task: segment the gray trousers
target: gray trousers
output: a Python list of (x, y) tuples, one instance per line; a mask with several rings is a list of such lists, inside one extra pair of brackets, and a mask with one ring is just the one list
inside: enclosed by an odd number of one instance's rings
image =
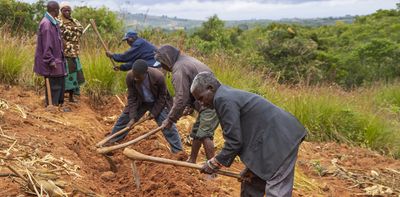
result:
[(287, 158), (275, 173), (270, 179), (266, 181), (262, 179), (253, 173), (253, 176), (249, 182), (244, 181), (241, 185), (241, 197), (261, 197), (265, 195), (265, 193), (267, 197), (291, 197), (293, 188), (295, 167), (296, 159), (297, 161), (298, 148), (296, 148)]

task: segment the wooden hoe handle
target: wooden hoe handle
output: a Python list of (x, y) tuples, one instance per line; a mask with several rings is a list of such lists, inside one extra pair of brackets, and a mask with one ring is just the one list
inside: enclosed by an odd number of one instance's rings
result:
[[(90, 19), (90, 22), (94, 30), (102, 45), (105, 50), (105, 51), (109, 51), (109, 50), (101, 36), (97, 28), (97, 26), (94, 20), (92, 19)], [(115, 69), (115, 67), (117, 67), (116, 63), (114, 62), (112, 58), (110, 58), (111, 61)]]
[(103, 154), (119, 149), (123, 148), (130, 145), (134, 144), (156, 133), (164, 128), (164, 127), (161, 126), (143, 135), (139, 136), (139, 137), (125, 143), (113, 146), (107, 147), (98, 148), (97, 151), (98, 153)]
[[(129, 158), (129, 159), (134, 160), (148, 161), (152, 162), (165, 164), (190, 168), (196, 169), (200, 170), (202, 167), (202, 165), (196, 164), (180, 161), (173, 160), (164, 158), (156, 157), (145, 155), (134, 150), (129, 148), (125, 148), (123, 152), (123, 154)], [(240, 178), (240, 175), (236, 173), (231, 172), (222, 170), (219, 170), (215, 173), (235, 178)]]
[(109, 136), (108, 136), (96, 144), (96, 147), (101, 147), (107, 142), (111, 139), (122, 134), (122, 133), (127, 132), (131, 130), (136, 126), (148, 120), (151, 120), (149, 119), (151, 118), (148, 117), (144, 118), (135, 123), (130, 127), (126, 127), (123, 129)]

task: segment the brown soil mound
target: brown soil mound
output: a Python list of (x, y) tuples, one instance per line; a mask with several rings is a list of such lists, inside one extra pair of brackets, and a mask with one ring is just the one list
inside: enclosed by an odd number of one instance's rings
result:
[[(109, 97), (109, 103), (103, 106), (90, 106), (87, 98), (82, 95), (78, 104), (67, 103), (66, 106), (71, 108), (73, 112), (50, 112), (43, 107), (43, 95), (17, 87), (0, 86), (0, 98), (5, 104), (0, 107), (0, 175), (11, 173), (5, 165), (13, 166), (25, 174), (24, 168), (29, 169), (34, 177), (52, 181), (71, 196), (94, 196), (98, 195), (107, 196), (239, 196), (240, 184), (236, 179), (222, 176), (212, 179), (196, 170), (147, 162), (136, 162), (141, 181), (141, 188), (137, 191), (131, 168), (131, 163), (122, 153), (122, 149), (116, 151), (112, 158), (118, 169), (117, 173), (110, 172), (109, 166), (104, 157), (96, 153), (95, 144), (102, 139), (111, 129), (114, 122), (123, 108), (121, 103), (114, 97)], [(400, 162), (377, 154), (368, 150), (330, 143), (306, 143), (302, 146), (299, 157), (294, 192), (295, 196), (348, 196), (354, 194), (366, 194), (376, 187), (384, 192), (390, 192), (379, 186), (385, 186), (392, 190), (390, 195), (398, 194), (400, 186)], [(168, 145), (160, 132), (130, 147), (144, 154), (178, 160), (177, 156), (170, 153)], [(24, 187), (20, 178), (1, 176), (0, 181), (0, 196), (16, 196), (23, 193), (28, 189)], [(155, 123), (150, 120), (141, 125), (134, 128), (134, 132), (127, 137), (125, 141), (133, 139), (156, 127)], [(192, 118), (186, 118), (178, 124), (182, 139), (188, 134)], [(229, 170), (238, 172), (244, 167), (240, 162), (236, 162)], [(204, 161), (204, 155), (202, 151), (198, 162)], [(189, 153), (190, 147), (186, 146), (185, 150)], [(48, 176), (43, 176), (45, 168)]]

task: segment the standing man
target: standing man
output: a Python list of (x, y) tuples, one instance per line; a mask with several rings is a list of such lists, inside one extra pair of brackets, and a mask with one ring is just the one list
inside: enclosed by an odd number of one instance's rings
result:
[(203, 109), (198, 105), (195, 104), (195, 100), (190, 92), (190, 86), (194, 78), (199, 72), (205, 71), (212, 72), (206, 65), (194, 58), (180, 53), (180, 51), (174, 47), (167, 44), (156, 51), (155, 59), (157, 60), (163, 69), (172, 73), (172, 81), (175, 92), (175, 96), (173, 100), (173, 104), (172, 108), (163, 124), (166, 128), (170, 128), (173, 123), (176, 123), (182, 115), (190, 114), (189, 113), (194, 110), (187, 110), (195, 108), (199, 113), (190, 135), (193, 139), (191, 154), (187, 162), (196, 163), (197, 156), (202, 143), (205, 150), (206, 156), (207, 159), (211, 159), (215, 153), (213, 140), (214, 132), (219, 123), (215, 110), (211, 109)]
[(195, 98), (204, 106), (211, 108), (215, 108), (221, 123), (223, 134), (225, 141), (224, 146), (219, 154), (205, 163), (201, 171), (204, 173), (212, 173), (223, 166), (229, 167), (233, 162), (238, 155), (246, 167), (242, 173), (241, 196), (246, 197), (262, 197), (265, 193), (267, 197), (288, 197), (292, 196), (295, 164), (300, 143), (301, 143), (306, 135), (306, 130), (294, 116), (271, 103), (269, 101), (258, 95), (221, 85), (211, 72), (202, 72), (196, 76), (191, 87), (191, 91)]
[[(171, 102), (167, 89), (164, 76), (162, 72), (155, 68), (149, 68), (146, 61), (140, 59), (135, 61), (130, 72), (128, 72), (126, 79), (126, 84), (128, 88), (128, 104), (115, 124), (111, 134), (115, 133), (126, 127), (130, 127), (144, 115), (146, 111), (150, 111), (150, 116), (154, 118), (159, 126), (166, 119)], [(177, 153), (183, 150), (180, 137), (177, 129), (175, 125), (171, 125), (173, 126), (162, 130), (164, 136), (171, 146), (171, 150), (173, 153)], [(114, 142), (122, 140), (126, 136), (128, 132), (126, 132), (110, 140), (110, 142)]]
[(60, 27), (62, 35), (64, 47), (64, 53), (66, 60), (66, 70), (68, 75), (65, 79), (65, 91), (69, 93), (69, 102), (77, 102), (74, 98), (74, 94), (79, 96), (80, 92), (80, 87), (85, 81), (79, 57), (80, 49), (80, 38), (83, 32), (83, 27), (78, 20), (74, 19), (71, 15), (72, 11), (71, 7), (68, 2), (63, 2), (60, 4), (61, 14), (59, 18), (61, 22)]
[(125, 35), (122, 40), (122, 41), (126, 41), (126, 42), (131, 48), (122, 54), (114, 54), (110, 51), (107, 51), (106, 54), (109, 57), (118, 62), (122, 62), (125, 64), (123, 64), (118, 67), (114, 68), (116, 70), (127, 71), (131, 70), (132, 66), (132, 65), (136, 60), (141, 59), (146, 61), (148, 65), (149, 66), (153, 66), (155, 62), (154, 56), (155, 50), (156, 52), (156, 47), (145, 39), (139, 37), (136, 32), (132, 31), (128, 31)]
[[(35, 56), (34, 71), (35, 73), (44, 77), (46, 82), (46, 99), (47, 107), (50, 103), (49, 100), (51, 96), (51, 103), (55, 106), (59, 106), (63, 104), (64, 100), (64, 81), (66, 73), (64, 61), (63, 48), (59, 23), (55, 18), (59, 15), (59, 4), (54, 1), (49, 1), (47, 4), (47, 11), (43, 19), (41, 20), (37, 34), (37, 44)], [(49, 88), (50, 92), (47, 91)]]

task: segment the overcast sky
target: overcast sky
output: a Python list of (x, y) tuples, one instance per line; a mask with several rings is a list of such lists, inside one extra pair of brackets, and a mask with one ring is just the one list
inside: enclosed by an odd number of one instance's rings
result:
[[(309, 18), (352, 15), (364, 15), (372, 13), (379, 9), (394, 9), (399, 0), (100, 0), (70, 0), (71, 4), (80, 6), (83, 5), (98, 7), (105, 6), (113, 10), (126, 10), (132, 13), (144, 13), (149, 10), (148, 15), (166, 15), (171, 17), (175, 16), (181, 18), (205, 20), (208, 17), (216, 14), (223, 20), (265, 19), (300, 18)], [(22, 0), (29, 2), (34, 2), (34, 0)]]

